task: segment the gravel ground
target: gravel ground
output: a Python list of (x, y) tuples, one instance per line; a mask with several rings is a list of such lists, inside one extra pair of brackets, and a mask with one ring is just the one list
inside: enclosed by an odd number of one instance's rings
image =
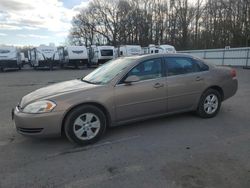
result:
[(11, 108), (15, 106), (22, 96), (36, 89), (53, 83), (80, 77), (87, 74), (90, 70), (58, 70), (52, 71), (40, 70), (36, 71), (27, 69), (18, 72), (10, 71), (0, 74), (0, 174), (0, 187), (25, 187), (105, 187), (110, 188), (144, 187), (191, 188), (250, 188), (250, 115), (249, 111), (250, 101), (250, 70), (238, 69), (239, 89), (236, 95), (223, 103), (221, 110), (217, 117), (205, 120), (188, 113), (155, 119), (109, 129), (103, 139), (94, 145), (83, 147), (77, 147), (68, 142), (66, 138), (34, 139), (18, 135), (14, 129), (10, 115)]

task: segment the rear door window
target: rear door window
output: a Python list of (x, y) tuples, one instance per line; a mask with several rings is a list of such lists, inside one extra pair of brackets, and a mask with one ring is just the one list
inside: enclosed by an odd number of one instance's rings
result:
[(199, 65), (190, 58), (182, 57), (167, 57), (165, 58), (166, 64), (167, 76), (171, 76), (178, 75), (187, 74), (191, 73), (200, 72), (200, 68)]
[(193, 59), (193, 61), (199, 65), (200, 69), (200, 71), (208, 71), (209, 70), (209, 66), (205, 64), (202, 60), (198, 59)]

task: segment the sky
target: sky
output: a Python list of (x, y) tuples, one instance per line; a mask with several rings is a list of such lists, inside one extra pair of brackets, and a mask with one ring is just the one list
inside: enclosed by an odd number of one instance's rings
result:
[(78, 13), (80, 9), (87, 6), (90, 0), (0, 0), (0, 44), (22, 46), (30, 45), (34, 46), (38, 46), (41, 44), (46, 44), (53, 43), (58, 46), (64, 44), (71, 26), (71, 21), (73, 17)]

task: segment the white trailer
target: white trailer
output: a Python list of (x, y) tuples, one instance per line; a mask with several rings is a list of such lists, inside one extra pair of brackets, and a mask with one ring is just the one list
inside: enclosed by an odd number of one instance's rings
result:
[(59, 47), (58, 46), (57, 50), (59, 58), (59, 62), (61, 66), (62, 68), (65, 62), (65, 53), (64, 48), (66, 47), (61, 47), (63, 46)]
[(54, 64), (59, 65), (60, 63), (59, 53), (60, 52), (56, 51), (54, 57)]
[(28, 55), (28, 62), (31, 63), (31, 49), (28, 49), (27, 53)]
[(22, 52), (20, 53), (21, 57), (21, 61), (23, 65), (25, 62), (25, 56), (24, 52)]
[(176, 53), (175, 47), (171, 45), (163, 44), (165, 45), (157, 45), (151, 44), (147, 47), (144, 47), (143, 49), (143, 53), (146, 54), (150, 54), (165, 53)]
[(32, 65), (35, 69), (41, 67), (46, 68), (50, 68), (51, 71), (55, 65), (56, 67), (57, 63), (55, 60), (56, 53), (57, 51), (56, 47), (52, 46), (39, 45), (41, 46), (34, 48), (30, 51), (31, 59), (31, 67)]
[(151, 54), (155, 54), (160, 53), (160, 49), (158, 48), (159, 47), (153, 44), (150, 44), (148, 47), (148, 52), (146, 53)]
[(174, 46), (165, 44), (166, 45), (159, 45), (158, 48), (160, 49), (160, 53), (176, 53), (176, 50)]
[(76, 68), (83, 65), (88, 65), (88, 51), (86, 47), (84, 46), (69, 46), (65, 47), (62, 47), (58, 49), (60, 62), (62, 66), (72, 66)]
[(143, 47), (142, 50), (143, 54), (153, 54), (160, 53), (160, 50), (156, 45), (152, 44), (151, 44), (147, 47)]
[(114, 58), (115, 58), (115, 50), (114, 46), (100, 46), (92, 45), (89, 49), (89, 61), (90, 65), (95, 65), (102, 64)]
[(14, 68), (21, 69), (21, 56), (19, 51), (16, 47), (8, 46), (0, 46), (0, 68), (3, 72), (6, 68)]
[(129, 56), (137, 55), (141, 55), (142, 53), (142, 49), (140, 45), (125, 45), (118, 47), (117, 51), (118, 57)]

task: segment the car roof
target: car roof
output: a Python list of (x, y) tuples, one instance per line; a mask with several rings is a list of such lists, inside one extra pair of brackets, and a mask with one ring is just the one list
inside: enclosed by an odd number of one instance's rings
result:
[(154, 58), (167, 57), (183, 57), (192, 58), (194, 57), (188, 54), (182, 53), (168, 53), (164, 54), (160, 53), (162, 54), (149, 54), (139, 55), (128, 57), (131, 58), (132, 58), (136, 60), (146, 60)]

